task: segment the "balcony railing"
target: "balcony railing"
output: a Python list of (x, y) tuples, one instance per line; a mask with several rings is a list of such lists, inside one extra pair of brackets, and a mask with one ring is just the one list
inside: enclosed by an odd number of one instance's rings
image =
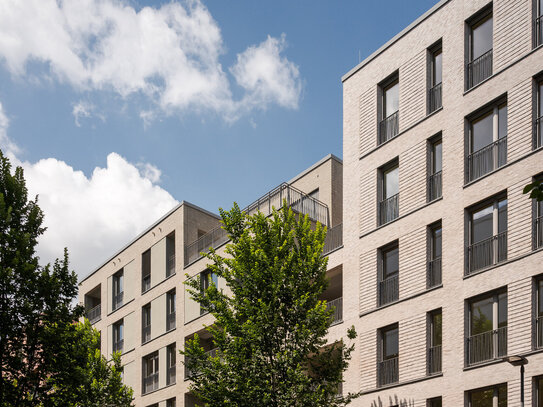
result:
[(99, 304), (94, 307), (86, 311), (86, 316), (90, 323), (92, 324), (99, 321), (101, 318), (101, 304)]
[(442, 83), (439, 83), (434, 86), (428, 90), (428, 112), (429, 114), (437, 110), (442, 107)]
[(176, 383), (176, 366), (175, 364), (167, 368), (167, 375), (166, 379), (167, 381), (167, 385), (170, 385)]
[(393, 358), (378, 362), (378, 385), (379, 387), (399, 382), (399, 370), (398, 357)]
[(379, 225), (383, 225), (394, 220), (394, 219), (398, 218), (399, 214), (399, 193), (389, 198), (382, 200), (379, 204)]
[(395, 137), (399, 134), (399, 111), (397, 111), (382, 120), (379, 125), (379, 145), (384, 143), (389, 140)]
[[(274, 208), (278, 209), (282, 207), (284, 201), (297, 214), (307, 215), (312, 221), (317, 221), (326, 226), (329, 225), (328, 209), (327, 205), (297, 189), (286, 183), (283, 183), (266, 194), (248, 206), (243, 211), (249, 215), (252, 215), (260, 212), (267, 216), (271, 215)], [(211, 248), (216, 248), (227, 242), (229, 239), (226, 231), (219, 226), (202, 236), (197, 240), (185, 246), (184, 261), (185, 266), (203, 257), (202, 252), (206, 252)]]
[(121, 352), (122, 354), (124, 343), (124, 339), (121, 339), (113, 343), (113, 352)]
[(471, 365), (504, 357), (507, 353), (507, 327), (503, 327), (495, 330), (488, 331), (483, 333), (471, 336), (467, 338), (468, 344), (468, 364)]
[(536, 349), (540, 349), (543, 348), (543, 316), (540, 316), (535, 319), (535, 345)]
[(124, 291), (116, 294), (113, 297), (112, 305), (112, 309), (115, 310), (122, 306), (123, 304)]
[(331, 252), (335, 250), (343, 245), (342, 236), (342, 230), (343, 232), (342, 223), (328, 229), (324, 245), (323, 251), (323, 255), (326, 255)]
[(484, 54), (472, 61), (467, 64), (467, 90), (475, 86), (483, 81), (492, 75), (493, 67), (493, 50), (491, 49)]
[(430, 375), (442, 372), (442, 346), (440, 345), (428, 348), (428, 374)]
[(398, 300), (399, 296), (399, 277), (398, 275), (391, 277), (386, 279), (379, 282), (379, 307), (387, 304)]
[(534, 48), (539, 46), (543, 44), (543, 16), (540, 16), (534, 19)]
[(157, 372), (148, 376), (143, 379), (143, 394), (146, 394), (153, 391), (158, 389), (159, 380), (158, 373), (159, 372)]
[[(189, 379), (194, 376), (198, 376), (202, 373), (198, 371), (192, 371), (187, 367), (188, 363), (186, 361), (185, 366), (185, 379)], [(205, 352), (208, 357), (209, 358), (216, 357), (218, 349), (216, 348), (213, 349)]]
[(442, 171), (439, 171), (429, 176), (428, 181), (428, 201), (430, 202), (441, 197), (442, 195)]
[(505, 136), (473, 153), (467, 156), (467, 182), (475, 180), (492, 171), (505, 165), (507, 161), (507, 137)]
[(173, 254), (169, 256), (168, 261), (166, 275), (168, 277), (174, 274), (175, 274), (175, 262), (176, 258), (175, 254)]
[(150, 324), (148, 325), (143, 327), (142, 330), (142, 344), (148, 342), (151, 338), (151, 326)]
[(543, 116), (538, 118), (534, 121), (534, 132), (533, 149), (537, 149), (543, 146)]
[(148, 274), (142, 277), (142, 293), (146, 292), (147, 291), (151, 288), (151, 276), (152, 275)]
[(337, 298), (331, 301), (327, 302), (327, 309), (333, 309), (333, 312), (331, 318), (331, 322), (330, 326), (332, 326), (342, 322), (342, 304), (342, 297)]
[(466, 274), (470, 274), (474, 272), (507, 260), (507, 231), (505, 231), (489, 238), (476, 243), (469, 246), (467, 255), (468, 259), (467, 272)]
[(427, 279), (427, 287), (429, 288), (437, 286), (442, 284), (442, 260), (440, 256), (428, 262)]
[(533, 250), (543, 247), (543, 216), (541, 216), (536, 218), (533, 222)]
[(167, 314), (167, 328), (166, 326), (167, 331), (174, 329), (176, 326), (176, 313), (174, 312), (170, 312), (172, 313)]

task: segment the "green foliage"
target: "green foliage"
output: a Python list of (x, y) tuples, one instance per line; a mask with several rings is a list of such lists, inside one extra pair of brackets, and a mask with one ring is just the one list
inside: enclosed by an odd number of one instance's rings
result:
[(529, 194), (530, 199), (535, 199), (538, 201), (543, 201), (543, 182), (539, 181), (535, 181), (535, 182), (529, 184), (524, 187), (523, 192), (525, 194)]
[[(331, 321), (332, 310), (327, 310), (326, 302), (319, 299), (328, 284), (326, 275), (327, 261), (322, 255), (326, 229), (319, 224), (313, 229), (308, 218), (298, 218), (285, 206), (268, 218), (260, 213), (249, 217), (235, 204), (231, 211), (220, 210), (224, 227), (232, 241), (226, 247), (227, 257), (222, 257), (212, 250), (207, 256), (213, 262), (208, 268), (226, 282), (227, 287), (224, 292), (212, 284), (207, 290), (201, 291), (198, 279), (188, 280), (189, 291), (195, 300), (215, 317), (216, 323), (205, 328), (213, 336), (213, 345), (218, 349), (215, 357), (207, 355), (197, 335), (186, 343), (184, 354), (187, 368), (192, 374), (191, 391), (207, 406), (261, 406), (265, 407), (320, 406), (343, 406), (359, 395), (338, 396), (337, 392), (355, 344), (346, 345), (342, 342), (327, 344), (325, 337)], [(352, 342), (356, 336), (353, 326), (346, 337)]]

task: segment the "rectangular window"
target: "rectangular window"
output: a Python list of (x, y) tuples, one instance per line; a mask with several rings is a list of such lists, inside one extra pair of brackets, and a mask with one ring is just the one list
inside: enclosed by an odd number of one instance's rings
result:
[(469, 240), (467, 252), (467, 265), (466, 274), (470, 274), (507, 260), (507, 198), (498, 198), (478, 206), (470, 211), (469, 236)]
[(122, 353), (123, 352), (124, 340), (124, 322), (125, 321), (121, 320), (113, 324), (112, 330), (113, 338), (113, 352), (118, 352)]
[(467, 82), (466, 89), (470, 89), (483, 81), (492, 75), (493, 67), (493, 22), (492, 9), (486, 9), (468, 22), (468, 35), (467, 54), (468, 58), (466, 70)]
[(380, 169), (380, 179), (379, 214), (379, 225), (383, 225), (396, 219), (399, 215), (399, 166), (397, 160), (396, 160), (390, 164), (388, 164)]
[(380, 111), (381, 109), (379, 128), (379, 138), (378, 143), (379, 145), (397, 136), (399, 132), (399, 82), (398, 75), (397, 73), (379, 85), (380, 89)]
[(167, 264), (166, 277), (170, 277), (171, 275), (175, 274), (175, 264), (176, 260), (175, 249), (175, 232), (166, 237), (166, 250)]
[(533, 146), (534, 150), (539, 148), (543, 146), (543, 79), (540, 79), (536, 84), (536, 92), (537, 94), (535, 99), (536, 101), (535, 113), (534, 128), (534, 137)]
[(442, 229), (441, 222), (434, 224), (429, 227), (428, 254), (427, 281), (427, 288), (431, 288), (442, 284)]
[(398, 300), (399, 296), (399, 247), (397, 241), (380, 249), (379, 250), (379, 259), (380, 267), (378, 288), (379, 286), (378, 305), (382, 306)]
[(442, 311), (439, 309), (428, 314), (428, 356), (427, 360), (428, 366), (428, 374), (430, 375), (440, 373), (442, 370)]
[(85, 294), (84, 299), (85, 315), (91, 324), (98, 322), (101, 318), (101, 286), (100, 284)]
[(142, 393), (145, 394), (158, 389), (159, 377), (159, 362), (158, 351), (144, 357), (142, 361), (143, 377), (143, 388)]
[(427, 407), (442, 407), (442, 397), (434, 397), (436, 398), (429, 399), (427, 402)]
[(148, 304), (142, 307), (142, 344), (148, 342), (151, 338), (151, 304)]
[[(543, 201), (533, 200), (533, 231), (533, 237), (532, 241), (533, 251), (543, 247)], [(540, 176), (533, 179), (534, 182), (543, 182), (543, 177)]]
[[(210, 270), (206, 270), (201, 273), (200, 274), (200, 286), (201, 292), (205, 294), (205, 292), (210, 286), (212, 283), (216, 288), (218, 285), (218, 279), (217, 275)], [(204, 315), (208, 312), (202, 305), (200, 308), (200, 315)]]
[(167, 293), (167, 298), (166, 303), (167, 307), (166, 312), (167, 322), (167, 331), (174, 329), (176, 326), (176, 310), (175, 306), (176, 300), (176, 293), (175, 289)]
[(492, 407), (496, 406), (501, 407), (507, 407), (507, 384), (502, 384), (494, 386), (480, 389), (472, 390), (467, 392), (468, 396), (469, 407)]
[(167, 385), (170, 385), (176, 383), (176, 354), (175, 343), (168, 346), (166, 355), (167, 359), (167, 376), (166, 381)]
[(151, 251), (150, 249), (148, 250), (142, 254), (142, 293), (148, 291), (151, 287)]
[(534, 378), (534, 393), (535, 401), (534, 405), (537, 407), (543, 407), (543, 376), (539, 376)]
[(534, 5), (535, 5), (534, 12), (534, 48), (535, 48), (543, 44), (543, 0), (535, 0)]
[(442, 196), (442, 139), (440, 135), (439, 137), (435, 138), (429, 142), (429, 163), (428, 167), (429, 171), (428, 180), (428, 187), (427, 198), (428, 202), (438, 199)]
[(398, 324), (393, 325), (379, 330), (379, 335), (380, 343), (378, 359), (378, 386), (382, 386), (398, 382), (399, 378), (399, 367), (398, 363), (399, 351)]
[(467, 360), (469, 365), (472, 365), (504, 357), (507, 353), (507, 291), (500, 291), (488, 294), (469, 301), (469, 334), (467, 339), (468, 347), (468, 351)]
[(166, 402), (166, 407), (176, 407), (176, 398), (174, 397), (175, 398), (168, 399)]
[(123, 269), (119, 270), (113, 277), (112, 309), (115, 310), (119, 308), (123, 305), (124, 287), (124, 273)]
[(440, 40), (439, 43), (429, 49), (429, 77), (428, 100), (428, 115), (442, 107), (442, 45)]
[(535, 318), (536, 318), (534, 326), (535, 326), (535, 349), (543, 349), (543, 277), (541, 277), (535, 280)]

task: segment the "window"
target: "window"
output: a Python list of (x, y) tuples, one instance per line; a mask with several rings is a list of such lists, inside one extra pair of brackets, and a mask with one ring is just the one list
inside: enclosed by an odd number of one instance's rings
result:
[(503, 261), (507, 259), (507, 198), (498, 198), (477, 207), (470, 211), (469, 236), (469, 243), (467, 253), (467, 268), (466, 273), (470, 274), (474, 272), (488, 267)]
[(399, 216), (399, 168), (397, 160), (396, 160), (389, 164), (388, 164), (380, 169), (380, 178), (381, 178), (379, 195), (379, 225), (383, 225), (395, 219)]
[(113, 352), (118, 352), (122, 353), (123, 351), (124, 339), (124, 324), (123, 320), (121, 320), (113, 324), (112, 330), (113, 338)]
[[(466, 167), (466, 182), (470, 182), (483, 176), (486, 174), (499, 168), (506, 164), (507, 160), (507, 103), (502, 103), (485, 110), (470, 121), (469, 125), (468, 148), (468, 153)], [(497, 122), (497, 126), (493, 125)]]
[(543, 44), (543, 0), (535, 0), (534, 5), (535, 5), (534, 16), (534, 48), (539, 46)]
[(166, 407), (176, 407), (176, 398), (174, 397), (175, 398), (168, 399), (166, 402)]
[(429, 227), (428, 256), (427, 279), (427, 288), (431, 288), (442, 284), (442, 264), (441, 260), (442, 254), (442, 229), (441, 222), (439, 222)]
[(166, 277), (170, 277), (171, 275), (175, 274), (175, 262), (176, 258), (175, 253), (175, 233), (170, 234), (172, 235), (167, 236), (166, 241), (166, 252), (167, 262)]
[(380, 85), (380, 94), (381, 98), (380, 109), (381, 110), (379, 128), (379, 138), (378, 143), (379, 145), (397, 136), (399, 132), (399, 85), (398, 74), (396, 73)]
[(167, 328), (166, 326), (167, 331), (174, 329), (176, 325), (176, 310), (175, 306), (176, 300), (176, 293), (175, 289), (167, 293), (167, 297), (166, 301), (167, 307), (166, 312), (167, 322), (166, 320)]
[(382, 386), (398, 382), (399, 378), (398, 360), (399, 352), (398, 325), (396, 324), (388, 327), (380, 329), (379, 333), (380, 343), (378, 359), (378, 386)]
[(507, 295), (506, 291), (493, 292), (469, 301), (469, 335), (467, 340), (468, 344), (468, 364), (471, 365), (500, 358), (507, 354)]
[(468, 47), (467, 51), (468, 59), (466, 72), (467, 78), (467, 84), (466, 88), (469, 89), (480, 83), (492, 75), (493, 55), (493, 39), (493, 23), (492, 10), (489, 8), (480, 13), (468, 22)]
[(168, 346), (166, 354), (167, 362), (167, 371), (166, 384), (169, 385), (176, 383), (176, 356), (175, 343)]
[(142, 393), (145, 394), (158, 389), (159, 377), (159, 362), (158, 351), (144, 357), (142, 361), (143, 375), (143, 388)]
[(151, 251), (150, 249), (148, 250), (142, 254), (142, 293), (145, 292), (151, 288)]
[(537, 407), (543, 407), (543, 376), (539, 376), (539, 377), (534, 378), (534, 388), (535, 404), (533, 404)]
[(399, 252), (398, 241), (379, 249), (379, 261), (380, 265), (379, 280), (379, 292), (378, 305), (382, 306), (395, 301), (398, 300), (399, 294)]
[(113, 291), (112, 295), (113, 297), (112, 306), (112, 310), (116, 310), (123, 305), (123, 298), (124, 290), (123, 286), (124, 274), (123, 269), (119, 270), (113, 277)]
[[(533, 249), (535, 250), (543, 247), (543, 201), (539, 201), (533, 200), (533, 242), (532, 240)], [(532, 181), (537, 182), (543, 182), (543, 177), (537, 177)]]
[(84, 297), (85, 315), (91, 324), (98, 322), (101, 318), (101, 285), (98, 285), (93, 289), (86, 293)]
[(429, 202), (439, 198), (442, 196), (442, 139), (441, 136), (433, 139), (429, 144), (429, 165), (428, 188), (427, 198)]
[[(204, 293), (209, 288), (211, 284), (215, 285), (217, 288), (218, 282), (217, 275), (209, 270), (206, 270), (201, 273), (200, 278), (200, 282), (201, 292)], [(202, 305), (200, 308), (200, 315), (205, 315), (203, 314), (209, 313), (208, 312)]]
[(439, 43), (429, 49), (429, 77), (428, 100), (428, 115), (442, 107), (442, 46), (440, 40)]
[(533, 148), (537, 149), (543, 146), (543, 79), (540, 79), (536, 84), (536, 99), (535, 116), (536, 116), (534, 124), (534, 137)]
[(142, 307), (142, 343), (144, 343), (148, 342), (151, 338), (151, 304), (148, 304)]
[(442, 398), (440, 397), (434, 397), (436, 398), (429, 399), (427, 402), (427, 407), (442, 407)]
[(430, 375), (442, 372), (442, 311), (439, 309), (428, 314), (428, 360), (427, 358), (428, 366), (428, 374)]
[(536, 299), (535, 308), (535, 316), (536, 320), (534, 325), (535, 327), (535, 349), (543, 349), (543, 277), (539, 277), (535, 282), (535, 301)]
[(507, 384), (502, 384), (494, 386), (481, 389), (472, 390), (468, 392), (467, 391), (469, 407), (492, 407), (496, 406), (501, 407), (507, 407)]

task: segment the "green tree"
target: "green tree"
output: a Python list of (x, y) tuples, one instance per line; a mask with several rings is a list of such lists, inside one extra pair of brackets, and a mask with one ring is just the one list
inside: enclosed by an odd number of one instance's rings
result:
[(523, 192), (525, 194), (529, 194), (530, 199), (535, 199), (538, 201), (543, 201), (543, 182), (539, 181), (535, 181), (535, 182), (528, 184), (524, 187)]
[(35, 250), (39, 237), (46, 231), (42, 226), (44, 216), (36, 200), (29, 200), (22, 168), (17, 167), (12, 174), (10, 161), (0, 152), (0, 406), (28, 406), (55, 405), (61, 394), (69, 401), (69, 394), (77, 394), (78, 389), (90, 379), (87, 375), (96, 373), (89, 366), (89, 341), (82, 343), (82, 327), (75, 322), (82, 316), (83, 307), (73, 304), (77, 294), (77, 275), (69, 269), (68, 254), (65, 248), (63, 259), (54, 261), (53, 265), (40, 266)]
[(227, 283), (225, 293), (212, 284), (205, 290), (201, 290), (199, 281), (192, 279), (188, 281), (189, 291), (195, 300), (215, 317), (216, 323), (205, 328), (212, 336), (217, 352), (215, 356), (206, 355), (197, 335), (186, 343), (184, 351), (186, 366), (192, 378), (191, 392), (207, 406), (232, 406), (241, 407), (258, 405), (263, 407), (322, 406), (344, 406), (359, 394), (338, 395), (337, 391), (354, 349), (352, 340), (357, 336), (353, 326), (348, 332), (349, 345), (342, 342), (327, 344), (325, 337), (331, 321), (332, 310), (327, 310), (326, 302), (318, 300), (328, 284), (326, 275), (327, 259), (322, 254), (326, 230), (318, 223), (313, 230), (307, 218), (298, 217), (286, 206), (267, 217), (260, 213), (249, 217), (235, 204), (231, 211), (220, 210), (223, 226), (232, 241), (226, 247), (227, 257), (222, 257), (212, 250), (207, 256), (213, 263), (209, 265), (210, 270)]

